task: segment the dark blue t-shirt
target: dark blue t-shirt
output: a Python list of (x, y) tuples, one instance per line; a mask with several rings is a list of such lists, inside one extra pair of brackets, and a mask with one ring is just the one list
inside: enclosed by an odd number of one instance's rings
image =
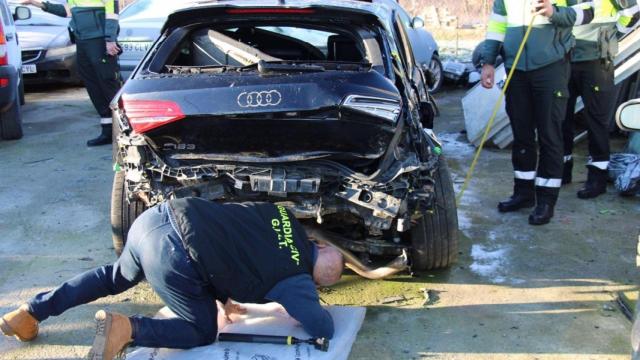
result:
[[(328, 311), (321, 307), (318, 293), (311, 274), (300, 274), (280, 281), (266, 294), (266, 300), (277, 302), (284, 307), (288, 314), (301, 323), (305, 331), (313, 337), (321, 337), (332, 338), (334, 331), (334, 326), (332, 318)], [(313, 245), (313, 263), (317, 258), (317, 249)]]

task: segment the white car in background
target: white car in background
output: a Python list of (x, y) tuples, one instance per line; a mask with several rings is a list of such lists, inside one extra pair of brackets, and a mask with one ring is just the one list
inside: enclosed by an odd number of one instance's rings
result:
[(170, 1), (162, 0), (138, 0), (123, 9), (120, 13), (120, 21), (119, 19), (120, 30), (118, 41), (122, 48), (123, 52), (119, 57), (121, 74), (123, 79), (127, 79), (151, 46), (160, 35), (160, 31), (169, 14), (178, 9), (190, 5), (194, 1), (186, 0), (174, 0)]
[(31, 14), (30, 9), (22, 6), (17, 7), (14, 14), (5, 0), (0, 0), (0, 138), (7, 140), (11, 140), (20, 139), (23, 135), (22, 128), (21, 107), (23, 100), (22, 60), (19, 40), (14, 21), (19, 19), (24, 20), (30, 18)]

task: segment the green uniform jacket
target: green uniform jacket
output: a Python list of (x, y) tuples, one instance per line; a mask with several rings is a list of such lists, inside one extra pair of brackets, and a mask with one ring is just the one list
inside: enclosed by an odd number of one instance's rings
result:
[(577, 0), (580, 5), (593, 7), (594, 15), (593, 21), (589, 24), (574, 27), (573, 32), (576, 39), (576, 46), (572, 54), (572, 62), (590, 61), (600, 59), (606, 59), (613, 60), (618, 51), (618, 39), (617, 32), (626, 33), (630, 32), (638, 23), (639, 15), (639, 8), (636, 0)]
[(113, 0), (67, 0), (67, 4), (63, 5), (49, 2), (43, 2), (44, 7), (43, 10), (61, 17), (72, 17), (69, 25), (72, 35), (78, 40), (86, 40), (100, 38), (105, 38), (106, 41), (115, 42), (119, 31), (117, 9), (117, 1)]
[[(552, 0), (554, 8), (554, 14), (549, 18), (542, 16), (537, 16), (530, 36), (516, 69), (524, 71), (535, 70), (558, 61), (565, 57), (573, 47), (575, 43), (571, 30), (573, 26), (590, 22), (593, 17), (593, 12), (576, 5), (576, 0)], [(489, 21), (483, 55), (483, 62), (493, 65), (503, 45), (505, 57), (504, 61), (507, 68), (513, 67), (516, 55), (532, 17), (533, 9), (529, 0), (495, 0), (493, 6), (493, 12)]]

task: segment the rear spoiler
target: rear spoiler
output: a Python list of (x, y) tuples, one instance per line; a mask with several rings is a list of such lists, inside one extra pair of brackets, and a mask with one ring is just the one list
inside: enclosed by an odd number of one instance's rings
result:
[(376, 23), (380, 23), (379, 18), (374, 14), (365, 10), (355, 8), (313, 5), (304, 7), (276, 6), (237, 6), (226, 4), (222, 5), (218, 5), (203, 6), (181, 9), (169, 15), (165, 23), (162, 28), (161, 33), (165, 33), (166, 30), (189, 25), (211, 22), (212, 18), (216, 18), (217, 23), (228, 20), (233, 21), (244, 20), (254, 20), (258, 18), (271, 18), (275, 16), (291, 16), (296, 17), (314, 15), (314, 17), (330, 19), (334, 21), (342, 19), (351, 22), (359, 22), (367, 24)]

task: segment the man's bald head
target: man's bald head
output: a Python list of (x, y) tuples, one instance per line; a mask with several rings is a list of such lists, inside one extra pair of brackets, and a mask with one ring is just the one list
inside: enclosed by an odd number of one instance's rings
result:
[(342, 254), (336, 249), (333, 246), (318, 246), (318, 254), (313, 271), (313, 279), (316, 284), (322, 286), (330, 286), (336, 283), (340, 278), (344, 269), (344, 260)]

